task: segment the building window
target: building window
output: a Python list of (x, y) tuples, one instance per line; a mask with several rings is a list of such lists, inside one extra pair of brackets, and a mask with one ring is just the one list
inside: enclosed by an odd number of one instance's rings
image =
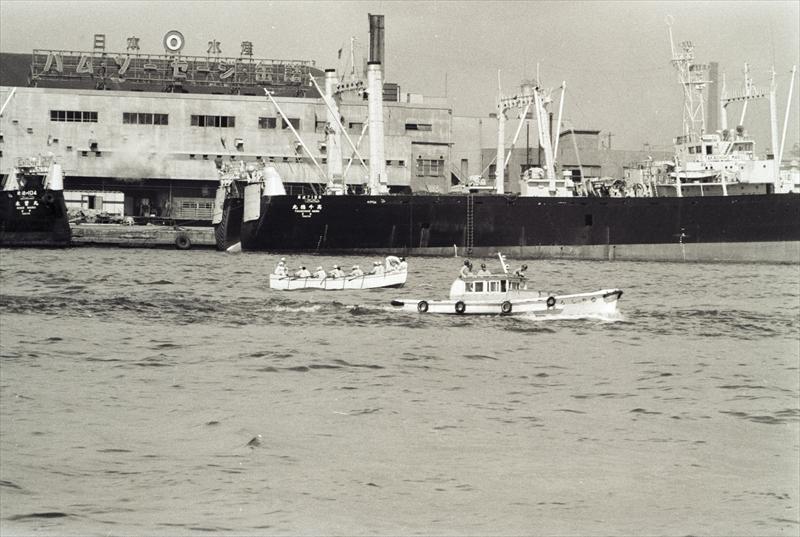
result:
[(405, 131), (432, 131), (432, 124), (416, 123), (405, 123)]
[(98, 113), (95, 111), (76, 111), (50, 110), (50, 120), (60, 122), (87, 122), (98, 123)]
[(417, 164), (416, 175), (420, 176), (441, 177), (444, 166), (444, 161), (437, 159), (417, 159)]
[[(298, 118), (288, 118), (289, 123), (291, 124), (294, 129), (299, 131), (300, 129), (300, 119)], [(282, 119), (282, 129), (288, 129), (288, 125), (286, 122), (286, 120)]]
[(273, 117), (258, 117), (258, 128), (263, 129), (275, 129), (277, 125), (277, 120)]
[(191, 126), (206, 127), (210, 127), (231, 128), (235, 127), (235, 116), (193, 115), (191, 117)]
[(360, 134), (363, 128), (363, 122), (349, 122), (348, 125), (348, 130), (351, 132)]
[(168, 114), (148, 113), (137, 113), (123, 112), (123, 124), (159, 125), (168, 125)]
[(316, 120), (315, 125), (315, 132), (320, 133), (322, 133), (326, 131), (327, 123), (327, 121)]

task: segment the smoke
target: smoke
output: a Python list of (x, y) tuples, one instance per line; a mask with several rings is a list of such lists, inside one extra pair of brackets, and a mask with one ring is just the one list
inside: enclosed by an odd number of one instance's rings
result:
[(150, 139), (146, 140), (127, 138), (122, 138), (122, 143), (114, 151), (109, 153), (109, 168), (112, 176), (124, 182), (140, 182), (146, 179), (155, 178), (169, 177), (168, 164), (165, 154), (157, 150), (157, 140)]

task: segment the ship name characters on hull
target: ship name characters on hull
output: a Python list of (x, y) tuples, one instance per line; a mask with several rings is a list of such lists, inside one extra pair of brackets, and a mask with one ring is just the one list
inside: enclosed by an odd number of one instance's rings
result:
[(298, 196), (298, 201), (292, 205), (292, 211), (296, 214), (300, 215), (303, 218), (311, 218), (313, 215), (321, 212), (323, 207), (320, 196), (308, 195), (301, 196)]
[(37, 193), (34, 189), (30, 191), (19, 191), (17, 199), (15, 202), (15, 208), (21, 215), (26, 216), (30, 215), (34, 209), (38, 208), (39, 202)]

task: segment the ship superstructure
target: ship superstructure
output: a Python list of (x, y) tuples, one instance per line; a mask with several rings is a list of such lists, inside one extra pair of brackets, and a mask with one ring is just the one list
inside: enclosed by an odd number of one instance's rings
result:
[[(742, 90), (729, 92), (724, 78), (719, 102), (709, 104), (719, 107), (721, 123), (719, 131), (710, 132), (706, 124), (705, 90), (710, 81), (707, 75), (709, 65), (695, 62), (695, 45), (690, 41), (683, 41), (676, 48), (670, 22), (669, 33), (672, 56), (671, 64), (675, 67), (684, 96), (683, 115), (683, 131), (674, 141), (674, 155), (671, 161), (650, 163), (644, 167), (643, 182), (647, 192), (654, 196), (678, 196), (741, 195), (800, 192), (800, 174), (795, 170), (780, 170), (796, 69), (792, 70), (782, 139), (778, 136), (775, 74), (774, 69), (769, 89), (755, 86), (750, 75), (749, 66), (745, 64), (745, 78)], [(760, 99), (769, 99), (772, 156), (759, 156), (756, 152), (754, 140), (744, 127), (748, 102)], [(729, 108), (730, 104), (741, 104), (741, 114), (735, 127), (731, 129), (728, 124)]]

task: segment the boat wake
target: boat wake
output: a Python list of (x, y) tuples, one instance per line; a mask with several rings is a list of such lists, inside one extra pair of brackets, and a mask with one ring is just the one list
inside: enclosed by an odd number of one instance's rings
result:
[(621, 312), (618, 311), (606, 314), (602, 313), (570, 314), (558, 313), (546, 316), (534, 314), (521, 314), (514, 317), (520, 320), (528, 322), (545, 322), (569, 320), (593, 320), (608, 323), (624, 322), (627, 320)]

